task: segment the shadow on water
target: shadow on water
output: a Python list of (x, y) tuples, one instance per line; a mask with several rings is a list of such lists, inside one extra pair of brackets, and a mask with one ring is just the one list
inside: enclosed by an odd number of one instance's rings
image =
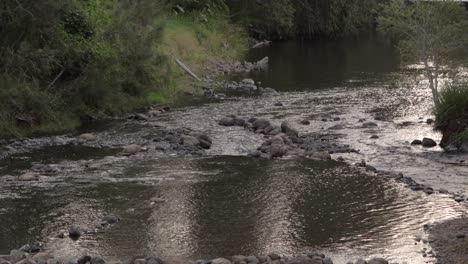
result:
[(294, 91), (313, 90), (340, 86), (357, 80), (364, 81), (371, 81), (382, 80), (384, 74), (398, 71), (400, 63), (395, 50), (387, 40), (377, 34), (370, 34), (361, 38), (351, 38), (340, 41), (291, 41), (275, 43), (268, 47), (260, 49), (255, 49), (250, 52), (250, 60), (255, 61), (267, 56), (270, 58), (269, 71), (255, 72), (250, 76), (257, 81), (262, 82), (262, 86), (271, 87), (280, 91)]

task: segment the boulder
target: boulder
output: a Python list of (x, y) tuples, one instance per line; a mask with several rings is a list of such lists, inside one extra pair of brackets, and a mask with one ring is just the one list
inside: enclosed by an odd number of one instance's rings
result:
[(261, 88), (260, 92), (263, 94), (271, 94), (278, 93), (275, 89), (267, 87), (268, 88)]
[(141, 113), (139, 113), (135, 115), (134, 118), (136, 120), (142, 121), (146, 121), (149, 120), (149, 116), (146, 115)]
[(289, 122), (285, 121), (281, 123), (281, 129), (283, 133), (289, 133), (293, 134), (297, 136), (298, 135), (298, 131), (294, 128), (292, 126)]
[(232, 257), (232, 262), (236, 264), (237, 264), (243, 261), (246, 262), (247, 260), (247, 258), (245, 256), (241, 255), (236, 255)]
[(246, 78), (248, 79), (243, 79), (241, 82), (241, 84), (248, 85), (255, 85), (255, 81), (252, 79)]
[(230, 264), (232, 263), (228, 260), (224, 258), (217, 258), (212, 260), (211, 259), (211, 264)]
[(19, 176), (18, 175), (18, 180), (21, 181), (27, 182), (28, 181), (38, 181), (39, 179), (39, 175), (29, 172), (23, 174)]
[(1, 258), (0, 259), (0, 264), (13, 264), (11, 262), (5, 259)]
[(260, 262), (256, 256), (248, 256), (247, 259), (246, 263), (247, 262), (249, 264), (256, 264), (260, 263)]
[(273, 144), (270, 151), (271, 153), (271, 157), (276, 158), (284, 156), (286, 154), (287, 150), (284, 144)]
[(138, 258), (132, 261), (134, 262), (131, 264), (146, 264), (146, 260), (143, 258)]
[(270, 126), (270, 122), (267, 120), (263, 119), (259, 119), (255, 121), (254, 120), (253, 127), (256, 130), (262, 129), (262, 130), (267, 127)]
[(133, 144), (132, 144), (123, 148), (123, 153), (126, 154), (130, 155), (138, 153), (143, 151), (143, 147), (139, 145)]
[(27, 258), (23, 259), (18, 262), (15, 263), (17, 264), (36, 264), (35, 262), (29, 259), (25, 259)]
[(421, 145), (422, 143), (422, 141), (420, 140), (413, 140), (411, 143), (411, 145)]
[(25, 253), (18, 250), (12, 250), (10, 253), (10, 262), (14, 264), (17, 263), (22, 260), (26, 258), (26, 257)]
[(224, 126), (233, 126), (235, 125), (235, 121), (234, 118), (228, 117), (226, 117), (219, 120), (218, 124)]
[(268, 131), (268, 135), (277, 135), (281, 133), (281, 128), (277, 127), (274, 128), (274, 129), (269, 132)]
[(318, 260), (312, 259), (306, 256), (298, 256), (300, 257), (295, 257), (289, 258), (286, 262), (286, 264), (321, 264), (323, 263), (321, 258)]
[(368, 121), (369, 122), (365, 122), (360, 126), (363, 128), (370, 128), (377, 127), (378, 125), (378, 124), (374, 122)]
[(210, 149), (212, 145), (212, 143), (210, 142), (199, 138), (200, 146), (205, 149)]
[(274, 253), (270, 253), (269, 255), (268, 253), (268, 257), (273, 261), (276, 260), (279, 260), (281, 258), (278, 254)]
[(200, 145), (200, 141), (195, 137), (187, 135), (183, 135), (182, 137), (181, 135), (181, 142), (183, 145), (194, 146), (198, 146)]
[(437, 146), (437, 144), (433, 139), (429, 138), (423, 138), (422, 142), (422, 146), (424, 147), (428, 147), (429, 148)]
[(92, 257), (90, 261), (91, 264), (105, 264), (105, 262), (101, 257), (97, 256), (93, 257)]
[(327, 257), (325, 257), (322, 261), (323, 264), (333, 264), (333, 262), (331, 258)]
[(71, 228), (70, 226), (68, 230), (69, 234), (69, 237), (76, 239), (80, 237), (82, 234), (82, 232), (80, 228), (76, 226), (71, 226)]
[(355, 264), (367, 264), (367, 261), (366, 261), (362, 259), (358, 259)]
[(82, 134), (77, 138), (84, 141), (95, 141), (97, 139), (95, 135), (90, 133), (83, 133), (85, 134)]
[(149, 257), (145, 257), (146, 263), (149, 264), (163, 264), (162, 258), (161, 260), (159, 257), (147, 256)]
[(370, 260), (366, 263), (369, 264), (386, 264), (390, 263), (386, 260), (382, 258), (374, 258)]
[(236, 126), (244, 126), (245, 122), (246, 124), (245, 120), (237, 117), (233, 119), (235, 127)]
[(120, 222), (121, 218), (115, 215), (110, 215), (105, 217), (104, 216), (103, 221), (108, 223), (110, 224), (114, 224)]

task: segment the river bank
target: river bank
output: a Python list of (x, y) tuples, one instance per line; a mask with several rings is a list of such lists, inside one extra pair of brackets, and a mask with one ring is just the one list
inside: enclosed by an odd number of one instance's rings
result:
[[(445, 251), (443, 240), (463, 248), (462, 229), (444, 228), (444, 224), (466, 217), (466, 199), (454, 201), (466, 195), (465, 172), (461, 156), (445, 154), (439, 149), (410, 145), (412, 140), (424, 137), (440, 138), (425, 121), (431, 117), (422, 85), (408, 85), (404, 82), (396, 86), (385, 78), (379, 81), (352, 80), (341, 86), (317, 91), (295, 92), (287, 91), (262, 95), (230, 97), (220, 102), (207, 101), (199, 105), (175, 109), (153, 109), (127, 120), (121, 120), (82, 132), (89, 135), (74, 134), (26, 141), (8, 149), (15, 149), (2, 160), (1, 171), (11, 177), (2, 177), (1, 201), (20, 206), (24, 200), (38, 200), (39, 213), (26, 210), (17, 217), (44, 219), (44, 224), (32, 221), (35, 237), (47, 237), (76, 223), (90, 229), (109, 212), (121, 216), (123, 221), (107, 232), (85, 235), (76, 242), (61, 240), (49, 244), (51, 249), (75, 256), (82, 254), (111, 256), (155, 253), (158, 257), (183, 256), (187, 259), (227, 256), (243, 252), (254, 255), (272, 252), (294, 256), (308, 246), (316, 246), (336, 263), (345, 263), (363, 256), (384, 257), (392, 262), (429, 263), (465, 259), (463, 251)], [(287, 148), (282, 158), (270, 159), (274, 139), (266, 125), (260, 132), (258, 119), (267, 121), (273, 130), (280, 129), (281, 149)], [(317, 160), (316, 152), (332, 152), (323, 161)], [(29, 230), (15, 233), (22, 242)], [(13, 212), (6, 207), (4, 220), (11, 218)], [(202, 148), (203, 141), (212, 142), (209, 148)], [(59, 146), (42, 148), (51, 142)], [(408, 189), (394, 179), (407, 183)], [(15, 234), (2, 232), (13, 239)], [(15, 246), (1, 246), (8, 250)]]

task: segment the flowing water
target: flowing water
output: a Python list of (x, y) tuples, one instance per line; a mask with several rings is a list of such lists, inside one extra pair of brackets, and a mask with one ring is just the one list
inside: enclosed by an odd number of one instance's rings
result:
[[(409, 146), (408, 141), (424, 136), (441, 137), (419, 118), (430, 117), (430, 96), (421, 83), (405, 72), (398, 71), (399, 61), (388, 43), (375, 36), (358, 40), (312, 43), (287, 42), (252, 51), (250, 56), (253, 61), (267, 55), (271, 58), (269, 71), (253, 73), (252, 78), (280, 91), (277, 95), (254, 98), (246, 97), (182, 108), (159, 116), (144, 124), (118, 122), (98, 131), (98, 138), (131, 143), (149, 134), (153, 126), (184, 127), (205, 131), (212, 137), (214, 144), (205, 157), (181, 157), (156, 154), (129, 157), (115, 156), (118, 150), (111, 148), (92, 148), (67, 146), (42, 148), (32, 152), (13, 155), (0, 161), (0, 174), (17, 175), (37, 161), (61, 168), (61, 172), (32, 183), (1, 182), (0, 191), (0, 255), (27, 242), (53, 237), (73, 223), (90, 231), (77, 241), (66, 239), (50, 239), (47, 249), (64, 258), (82, 253), (98, 254), (112, 261), (135, 255), (158, 255), (175, 261), (242, 254), (265, 254), (271, 252), (286, 254), (299, 253), (311, 248), (316, 248), (329, 255), (339, 264), (358, 257), (383, 256), (400, 263), (431, 263), (433, 259), (423, 257), (421, 250), (429, 245), (414, 241), (416, 237), (425, 236), (422, 225), (466, 215), (466, 208), (455, 202), (446, 195), (414, 192), (394, 181), (378, 177), (346, 164), (333, 161), (321, 162), (300, 158), (273, 160), (248, 158), (247, 154), (261, 145), (263, 137), (238, 127), (220, 127), (216, 121), (229, 114), (267, 118), (278, 125), (285, 119), (296, 125), (300, 132), (325, 134), (361, 151), (353, 154), (333, 154), (334, 159), (341, 155), (351, 164), (362, 159), (379, 168), (400, 171), (436, 188), (442, 186), (452, 191), (467, 192), (467, 169), (460, 160), (464, 157), (444, 154), (438, 149), (425, 149)], [(105, 215), (116, 214), (122, 218), (121, 222), (105, 232), (91, 232)], [(376, 115), (380, 116), (377, 129), (362, 129), (358, 120), (364, 118), (371, 121)], [(304, 119), (310, 120), (312, 125), (302, 126), (297, 123)], [(380, 139), (369, 139), (377, 133)], [(284, 106), (274, 106), (281, 101)]]

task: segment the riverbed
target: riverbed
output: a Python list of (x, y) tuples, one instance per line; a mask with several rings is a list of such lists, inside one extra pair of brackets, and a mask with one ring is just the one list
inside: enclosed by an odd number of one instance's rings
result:
[[(136, 255), (155, 255), (178, 261), (222, 256), (276, 253), (297, 254), (313, 248), (321, 251), (339, 264), (362, 257), (384, 257), (397, 263), (436, 263), (436, 257), (424, 253), (431, 249), (424, 225), (448, 221), (467, 216), (466, 206), (453, 200), (451, 193), (468, 194), (468, 168), (465, 163), (467, 156), (444, 153), (439, 147), (429, 148), (410, 145), (411, 141), (428, 137), (438, 140), (440, 136), (426, 120), (432, 118), (430, 93), (419, 76), (410, 70), (400, 70), (398, 57), (386, 41), (374, 36), (360, 40), (349, 40), (338, 42), (287, 42), (252, 51), (248, 58), (254, 61), (269, 55), (270, 65), (267, 71), (230, 77), (234, 79), (251, 78), (280, 92), (272, 95), (231, 97), (221, 102), (204, 102), (163, 113), (143, 122), (119, 120), (84, 131), (96, 133), (98, 143), (91, 146), (56, 145), (31, 147), (31, 151), (13, 153), (0, 160), (0, 173), (14, 176), (26, 172), (36, 163), (47, 164), (57, 170), (34, 182), (2, 182), (0, 189), (0, 254), (35, 240), (48, 240), (47, 249), (64, 258), (86, 253), (101, 256), (109, 260), (119, 260)], [(347, 153), (332, 153), (333, 161), (316, 161), (301, 157), (287, 157), (280, 159), (258, 159), (247, 156), (260, 146), (266, 138), (241, 127), (225, 127), (218, 124), (219, 119), (233, 114), (245, 118), (251, 117), (264, 118), (279, 126), (284, 121), (292, 122), (300, 134), (314, 134), (325, 136), (338, 145), (347, 145), (358, 151)], [(131, 156), (119, 156), (121, 145), (135, 143), (144, 144), (158, 126), (173, 129), (182, 127), (207, 133), (213, 141), (212, 147), (199, 156), (157, 152), (149, 152)], [(353, 165), (363, 160), (377, 169), (399, 172), (433, 188), (434, 194), (413, 191), (400, 183), (364, 170)], [(74, 223), (89, 231), (77, 241), (54, 238)], [(95, 227), (103, 216), (117, 214), (123, 220), (109, 230), (94, 232)], [(376, 122), (376, 127), (362, 128), (362, 120)], [(299, 124), (304, 119), (311, 121), (309, 125)], [(450, 193), (438, 193), (442, 187)]]

